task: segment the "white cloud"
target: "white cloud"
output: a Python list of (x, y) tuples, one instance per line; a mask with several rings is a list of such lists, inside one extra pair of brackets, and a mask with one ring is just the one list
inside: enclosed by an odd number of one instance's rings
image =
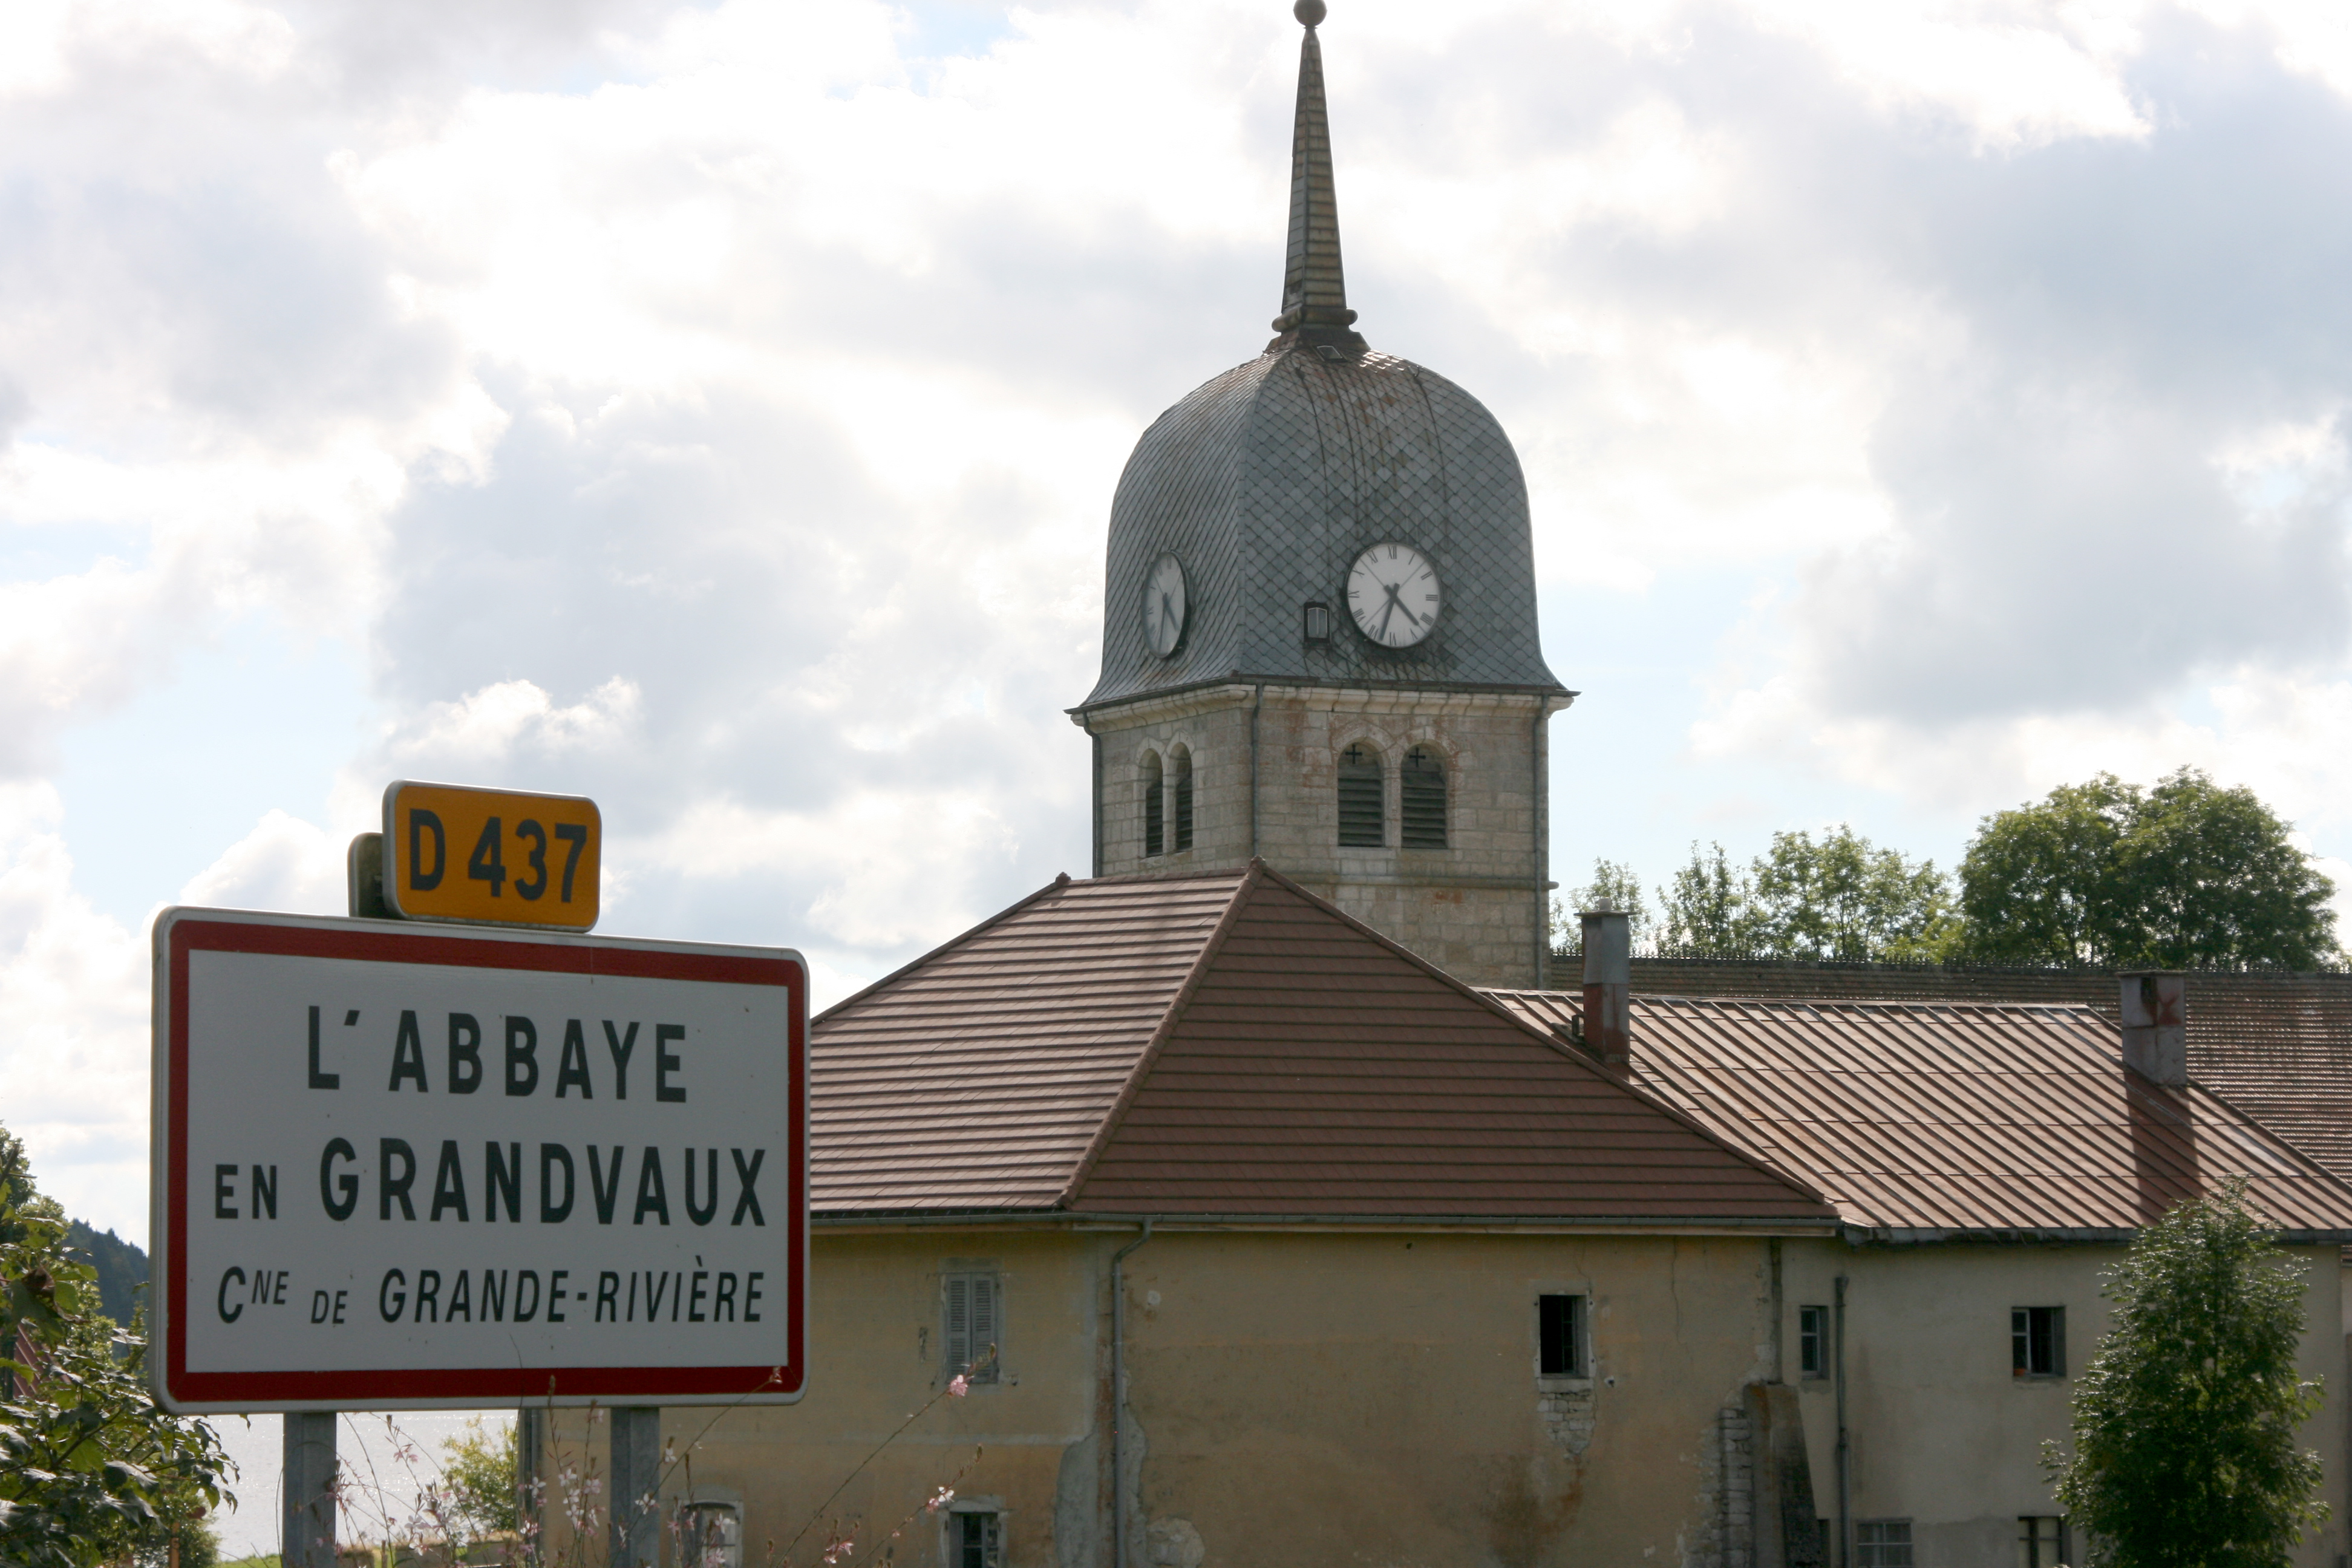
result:
[(144, 942), (98, 912), (71, 889), (71, 861), (56, 830), (61, 808), (54, 789), (44, 784), (0, 784), (0, 1083), (5, 1083), (5, 1124), (27, 1144), (38, 1184), (76, 1215), (137, 1238), (145, 1236), (149, 990)]
[(2013, 0), (1926, 0), (1922, 4), (1893, 5), (1869, 0), (1749, 0), (1756, 16), (1802, 37), (1873, 100), (1897, 110), (1950, 115), (1966, 125), (1979, 147), (2008, 150), (2081, 137), (2139, 139), (2152, 128), (2123, 75), (2141, 44), (2139, 21), (2147, 7), (2137, 3), (2037, 5)]
[(348, 910), (346, 857), (348, 840), (337, 840), (314, 825), (273, 807), (252, 830), (184, 887), (179, 902), (200, 907), (248, 909), (296, 913), (339, 915)]
[[(1276, 303), (1297, 31), (1278, 4), (1047, 5), (1009, 11), (981, 45), (919, 56), (911, 19), (879, 3), (379, 6), (192, 0), (171, 7), (13, 6), (0, 19), (0, 884), (13, 901), (0, 947), (0, 1059), (83, 1050), (110, 1100), (58, 1078), (5, 1110), (94, 1194), (122, 1173), (121, 1088), (143, 1059), (140, 942), (79, 899), (58, 826), (58, 737), (167, 683), (177, 652), (254, 618), (367, 648), (370, 712), (318, 715), (320, 734), (354, 732), (331, 800), (255, 797), (184, 896), (317, 910), (341, 908), (342, 847), (394, 775), (590, 793), (606, 812), (611, 930), (802, 945), (836, 995), (1050, 878), (1086, 869), (1086, 743), (1059, 713), (1092, 683), (1104, 515), (1135, 434), (1192, 385), (1256, 351)], [(1352, 294), (1374, 344), (1418, 357), (1492, 404), (1518, 444), (1535, 497), (1540, 567), (1578, 603), (1639, 601), (1606, 646), (1574, 616), (1549, 627), (1555, 663), (1596, 714), (1642, 660), (1662, 696), (1655, 754), (1617, 759), (1690, 808), (1659, 831), (1675, 848), (1726, 810), (1837, 820), (1861, 795), (1960, 820), (2105, 766), (2143, 777), (2187, 760), (2253, 783), (2341, 853), (2349, 574), (2340, 556), (2349, 328), (2336, 307), (2352, 244), (2314, 187), (2352, 152), (2334, 7), (1662, 0), (1572, 5), (1353, 0), (1324, 27)]]

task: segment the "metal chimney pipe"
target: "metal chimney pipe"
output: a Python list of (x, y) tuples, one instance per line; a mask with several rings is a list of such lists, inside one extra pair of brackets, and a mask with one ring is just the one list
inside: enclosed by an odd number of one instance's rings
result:
[(2120, 974), (2122, 1056), (2126, 1065), (2157, 1083), (2181, 1088), (2187, 1084), (2185, 973), (2171, 972), (2138, 972)]
[(1580, 913), (1583, 956), (1583, 1027), (1585, 1047), (1607, 1066), (1622, 1071), (1630, 1064), (1630, 915), (1610, 909), (1603, 900), (1602, 908)]

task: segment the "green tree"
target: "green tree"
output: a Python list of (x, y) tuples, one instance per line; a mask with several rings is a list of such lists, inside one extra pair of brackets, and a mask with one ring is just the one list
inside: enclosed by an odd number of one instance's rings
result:
[(121, 1329), (101, 1310), (96, 1268), (76, 1258), (64, 1244), (68, 1227), (56, 1205), (36, 1190), (21, 1143), (0, 1128), (0, 1561), (16, 1568), (80, 1568), (153, 1554), (177, 1531), (219, 1505), (227, 1461), (209, 1426), (160, 1411), (142, 1381), (143, 1332)]
[(1984, 818), (1962, 861), (1960, 907), (1970, 956), (2021, 963), (2082, 963), (2118, 968), (2272, 963), (2305, 970), (2336, 959), (2331, 883), (2291, 841), (2291, 828), (2247, 788), (2223, 789), (2200, 771), (2183, 767), (2147, 790), (2103, 773), (2085, 784), (2062, 786), (2043, 800)]
[(1751, 878), (1732, 872), (1721, 843), (1713, 843), (1705, 854), (1694, 841), (1689, 862), (1675, 871), (1670, 889), (1664, 894), (1662, 921), (1664, 944), (1671, 951), (1693, 956), (1721, 957), (1746, 955), (1756, 947)]
[(1753, 923), (1758, 951), (1780, 957), (1840, 962), (1938, 959), (1955, 945), (1960, 930), (1948, 879), (1928, 860), (1912, 861), (1895, 849), (1880, 849), (1843, 824), (1816, 841), (1807, 831), (1775, 833), (1769, 855), (1753, 862)]
[(509, 1423), (499, 1436), (489, 1434), (478, 1416), (469, 1419), (465, 1433), (445, 1439), (440, 1489), (445, 1492), (453, 1534), (469, 1542), (490, 1536), (516, 1534), (519, 1523), (517, 1426)]
[(2198, 1200), (2184, 1203), (2144, 1230), (2102, 1289), (2115, 1305), (2111, 1327), (2074, 1393), (2072, 1458), (2052, 1442), (2043, 1447), (2059, 1501), (2114, 1568), (2272, 1568), (2287, 1563), (2304, 1526), (2326, 1521), (2321, 1456), (2297, 1447), (2297, 1427), (2321, 1407), (2321, 1387), (2299, 1377), (2296, 1356), (2304, 1328), (2305, 1267), (2273, 1245), (2266, 1226), (2246, 1205), (2241, 1178)]
[(1629, 865), (1596, 858), (1591, 882), (1570, 889), (1565, 903), (1557, 896), (1552, 900), (1551, 922), (1554, 945), (1562, 951), (1575, 952), (1580, 949), (1581, 928), (1579, 914), (1604, 907), (1629, 913), (1633, 939), (1637, 944), (1646, 942), (1654, 934), (1641, 880)]

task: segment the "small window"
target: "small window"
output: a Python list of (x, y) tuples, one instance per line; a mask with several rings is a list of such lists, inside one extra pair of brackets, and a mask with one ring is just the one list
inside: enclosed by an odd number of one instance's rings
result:
[(1384, 777), (1380, 758), (1361, 742), (1349, 745), (1340, 755), (1338, 772), (1339, 843), (1341, 847), (1381, 847), (1385, 846)]
[(1539, 1375), (1580, 1377), (1589, 1375), (1585, 1350), (1585, 1298), (1580, 1295), (1539, 1295), (1538, 1300)]
[(2064, 1309), (2061, 1307), (2022, 1307), (2012, 1309), (2012, 1372), (2015, 1378), (2056, 1378), (2064, 1376)]
[(2061, 1516), (2021, 1517), (2019, 1521), (2020, 1568), (2062, 1568), (2067, 1560), (2065, 1521)]
[(1416, 746), (1405, 757), (1402, 771), (1401, 799), (1401, 843), (1405, 847), (1444, 848), (1447, 843), (1446, 780), (1443, 758), (1432, 748)]
[(1328, 644), (1331, 635), (1331, 617), (1328, 605), (1321, 602), (1307, 602), (1303, 606), (1303, 636), (1306, 642), (1311, 644)]
[(1164, 785), (1162, 763), (1157, 752), (1149, 752), (1143, 760), (1143, 799), (1144, 856), (1156, 857), (1164, 853)]
[(742, 1568), (742, 1525), (740, 1510), (731, 1503), (699, 1501), (686, 1504), (680, 1509), (677, 1521), (681, 1568)]
[(1180, 853), (1190, 850), (1193, 847), (1194, 801), (1192, 760), (1189, 750), (1181, 747), (1171, 753), (1171, 765), (1172, 775), (1174, 850)]
[(1001, 1366), (1002, 1288), (1000, 1277), (991, 1273), (949, 1273), (943, 1276), (943, 1318), (944, 1374), (950, 1376), (967, 1373), (974, 1384), (998, 1383)]
[(1002, 1516), (994, 1512), (968, 1511), (952, 1514), (952, 1547), (954, 1568), (1003, 1568)]
[(1825, 1377), (1829, 1371), (1829, 1308), (1822, 1305), (1805, 1305), (1799, 1308), (1799, 1364), (1801, 1375), (1807, 1377)]
[(1856, 1521), (1854, 1568), (1913, 1568), (1912, 1521), (1906, 1520)]

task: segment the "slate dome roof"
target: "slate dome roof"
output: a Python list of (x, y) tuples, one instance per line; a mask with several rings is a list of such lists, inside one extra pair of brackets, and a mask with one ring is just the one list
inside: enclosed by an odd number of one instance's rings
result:
[[(1497, 421), (1471, 394), (1433, 371), (1367, 346), (1345, 301), (1319, 47), (1312, 25), (1302, 43), (1284, 307), (1265, 352), (1196, 389), (1154, 421), (1132, 453), (1115, 494), (1109, 525), (1101, 677), (1079, 711), (1142, 696), (1237, 678), (1344, 685), (1444, 686), (1562, 692), (1540, 652), (1526, 485), (1514, 448)], [(1444, 595), (1436, 628), (1413, 647), (1388, 648), (1361, 637), (1346, 612), (1346, 574), (1361, 551), (1386, 541), (1412, 544), (1433, 562)], [(1161, 554), (1173, 554), (1185, 570), (1188, 605), (1182, 638), (1168, 658), (1152, 653), (1142, 620), (1142, 584)], [(1328, 641), (1306, 641), (1305, 605), (1327, 605), (1333, 619)]]

